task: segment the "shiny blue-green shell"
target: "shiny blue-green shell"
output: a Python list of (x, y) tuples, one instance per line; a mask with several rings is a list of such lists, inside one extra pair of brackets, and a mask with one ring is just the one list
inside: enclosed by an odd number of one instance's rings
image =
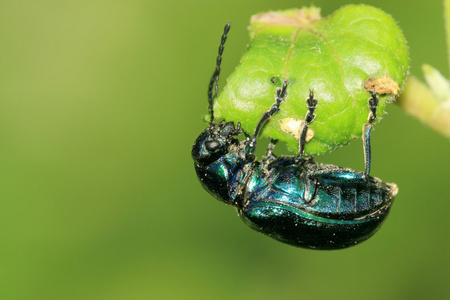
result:
[(388, 213), (397, 189), (395, 185), (382, 182), (378, 178), (369, 177), (366, 181), (363, 173), (328, 165), (305, 162), (301, 167), (289, 157), (282, 157), (269, 165), (269, 173), (256, 169), (246, 187), (245, 198), (240, 214), (245, 223), (254, 229), (283, 242), (297, 246), (318, 249), (336, 249), (349, 247), (367, 239), (375, 233), (381, 225)]

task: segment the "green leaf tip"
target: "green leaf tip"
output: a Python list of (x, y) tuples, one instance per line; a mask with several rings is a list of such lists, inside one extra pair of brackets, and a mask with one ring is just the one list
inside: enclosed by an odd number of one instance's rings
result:
[[(350, 5), (342, 8), (325, 18), (320, 17), (320, 8), (314, 7), (264, 13), (252, 16), (249, 29), (251, 40), (236, 69), (229, 77), (226, 85), (216, 100), (214, 109), (217, 117), (230, 121), (240, 122), (245, 132), (252, 134), (263, 113), (269, 109), (274, 102), (276, 88), (285, 80), (289, 81), (287, 95), (278, 112), (271, 119), (263, 129), (260, 137), (270, 137), (286, 142), (288, 150), (294, 153), (298, 151), (298, 124), (304, 119), (307, 110), (306, 99), (311, 88), (318, 101), (315, 120), (310, 124), (305, 152), (308, 155), (320, 154), (337, 148), (348, 143), (351, 139), (361, 136), (363, 124), (367, 122), (369, 111), (367, 101), (370, 96), (364, 84), (370, 79), (388, 78), (401, 89), (407, 76), (409, 65), (408, 50), (405, 39), (400, 29), (390, 16), (377, 8), (365, 5)], [(381, 95), (378, 110), (378, 117), (383, 115), (387, 103), (395, 100), (395, 93), (386, 92)]]
[(427, 85), (413, 76), (409, 77), (406, 87), (398, 101), (398, 105), (409, 114), (415, 117), (428, 126), (450, 139), (450, 83), (439, 71), (428, 65), (423, 65), (422, 67)]

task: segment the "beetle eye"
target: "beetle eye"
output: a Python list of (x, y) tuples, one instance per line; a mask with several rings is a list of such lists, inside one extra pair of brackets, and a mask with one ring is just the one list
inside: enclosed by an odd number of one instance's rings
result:
[(209, 141), (205, 142), (205, 146), (208, 151), (214, 151), (218, 149), (221, 145), (219, 141), (217, 140), (211, 140), (213, 141)]

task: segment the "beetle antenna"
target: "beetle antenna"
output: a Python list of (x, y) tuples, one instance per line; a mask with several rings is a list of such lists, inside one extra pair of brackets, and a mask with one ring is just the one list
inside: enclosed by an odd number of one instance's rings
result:
[(248, 145), (246, 149), (246, 154), (250, 155), (254, 152), (256, 145), (256, 141), (259, 134), (261, 130), (264, 125), (274, 114), (280, 110), (280, 106), (286, 96), (287, 87), (288, 83), (288, 80), (285, 80), (282, 87), (279, 87), (276, 89), (275, 102), (268, 111), (263, 114), (256, 127), (254, 133), (252, 137), (249, 141)]
[[(213, 101), (217, 96), (219, 85), (219, 77), (221, 69), (222, 56), (224, 49), (224, 45), (227, 39), (227, 35), (230, 29), (230, 22), (225, 25), (218, 51), (218, 55), (216, 61), (216, 67), (211, 78), (208, 88), (208, 98), (209, 106), (210, 122), (210, 126), (213, 125), (214, 120)], [(213, 86), (214, 88), (214, 96), (213, 93)]]

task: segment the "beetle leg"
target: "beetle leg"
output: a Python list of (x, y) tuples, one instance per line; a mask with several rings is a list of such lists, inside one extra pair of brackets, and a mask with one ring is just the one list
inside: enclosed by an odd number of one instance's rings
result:
[(287, 86), (288, 84), (288, 80), (285, 80), (282, 87), (279, 87), (276, 89), (275, 102), (268, 111), (263, 114), (256, 127), (253, 135), (251, 139), (248, 139), (248, 144), (246, 150), (246, 155), (250, 155), (254, 152), (256, 145), (256, 141), (259, 134), (261, 130), (264, 125), (274, 114), (280, 110), (280, 106), (284, 99), (286, 95)]
[(317, 106), (318, 100), (314, 98), (314, 94), (313, 90), (310, 90), (310, 94), (306, 101), (307, 101), (307, 106), (308, 110), (305, 117), (305, 120), (301, 121), (301, 122), (299, 130), (300, 134), (299, 143), (299, 151), (296, 160), (300, 161), (303, 158), (304, 150), (306, 142), (306, 136), (308, 128), (310, 123), (315, 119), (316, 115), (314, 112)]
[(276, 158), (276, 157), (273, 153), (273, 151), (278, 141), (277, 139), (271, 139), (270, 144), (269, 142), (268, 148), (265, 155), (261, 161), (261, 169), (267, 171), (269, 170), (269, 166), (271, 162), (273, 162)]
[(376, 118), (376, 112), (379, 100), (377, 95), (373, 89), (371, 92), (372, 96), (368, 100), (368, 105), (370, 110), (367, 123), (363, 125), (362, 135), (363, 143), (364, 157), (365, 167), (365, 175), (368, 176), (370, 172), (371, 162), (371, 151), (370, 138), (371, 130), (373, 126), (373, 122)]
[(278, 141), (277, 139), (271, 139), (270, 144), (269, 142), (268, 148), (266, 153), (266, 157), (269, 157), (273, 155), (273, 150), (275, 147)]

